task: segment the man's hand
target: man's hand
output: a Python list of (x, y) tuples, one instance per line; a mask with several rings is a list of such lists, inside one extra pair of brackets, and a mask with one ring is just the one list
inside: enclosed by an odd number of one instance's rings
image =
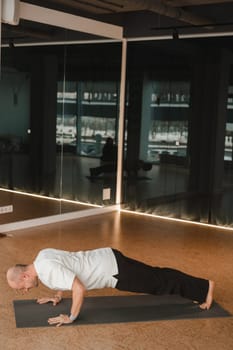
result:
[(52, 297), (46, 297), (37, 299), (37, 303), (39, 304), (43, 304), (51, 302), (52, 302), (54, 307), (55, 306), (63, 299), (59, 296), (56, 296)]
[(51, 318), (48, 319), (48, 323), (51, 325), (56, 324), (57, 327), (59, 327), (63, 324), (69, 324), (73, 322), (69, 317), (69, 316), (64, 314), (60, 314), (59, 316)]

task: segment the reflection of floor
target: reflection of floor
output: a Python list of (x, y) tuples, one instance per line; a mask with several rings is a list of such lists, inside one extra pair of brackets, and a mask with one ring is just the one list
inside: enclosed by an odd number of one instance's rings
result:
[[(204, 350), (232, 350), (233, 318), (216, 318), (197, 320), (164, 321), (83, 326), (54, 328), (55, 327), (16, 329), (12, 301), (22, 299), (34, 299), (44, 296), (53, 296), (53, 292), (41, 285), (26, 295), (16, 295), (7, 285), (5, 278), (5, 272), (8, 267), (16, 263), (30, 263), (41, 248), (51, 247), (67, 250), (82, 250), (108, 246), (122, 250), (125, 254), (150, 264), (162, 266), (170, 266), (201, 277), (214, 279), (216, 283), (215, 296), (216, 301), (224, 308), (233, 314), (232, 284), (233, 276), (232, 262), (233, 240), (233, 233), (228, 231), (188, 224), (177, 223), (129, 214), (121, 213), (114, 213), (100, 216), (18, 231), (12, 237), (2, 238), (0, 246), (0, 263), (1, 269), (0, 284), (1, 306), (0, 328), (1, 330), (0, 343), (5, 350), (32, 350), (57, 349), (68, 350), (72, 349), (119, 350), (162, 350), (166, 349), (177, 350), (189, 350), (193, 349)], [(118, 295), (127, 294), (113, 289), (104, 289), (86, 292), (86, 296)], [(64, 296), (71, 296), (67, 291)]]
[(13, 193), (1, 190), (0, 191), (0, 206), (4, 206), (13, 205), (13, 213), (4, 213), (0, 215), (0, 225), (6, 223), (37, 218), (47, 216), (70, 212), (77, 211), (85, 209), (92, 208), (91, 206), (83, 205), (74, 203), (70, 203), (62, 201), (57, 201), (49, 199), (44, 198), (40, 198), (26, 195)]
[[(151, 171), (146, 171), (140, 170), (136, 178), (124, 176), (123, 181), (124, 190), (127, 197), (127, 201), (133, 201), (137, 202), (144, 199), (161, 196), (166, 194), (183, 192), (186, 190), (188, 173), (187, 169), (180, 167), (167, 167), (156, 165), (154, 165)], [(91, 181), (89, 177), (89, 168), (98, 166), (100, 163), (99, 159), (81, 157), (67, 156), (64, 158), (63, 175), (63, 194), (68, 197), (72, 196), (85, 201), (92, 200), (92, 203), (102, 204), (101, 189), (109, 185), (114, 191), (115, 187), (115, 177), (111, 174), (103, 174)]]
[[(136, 178), (129, 178), (124, 173), (123, 182), (123, 199), (124, 207), (133, 210), (145, 211), (151, 213), (164, 216), (172, 216), (188, 220), (194, 220), (204, 222), (210, 221), (217, 224), (226, 225), (232, 224), (233, 220), (232, 201), (233, 203), (233, 170), (227, 168), (225, 172), (224, 185), (227, 188), (216, 198), (209, 198), (195, 194), (187, 193), (189, 172), (188, 168), (171, 164), (155, 164), (149, 172), (140, 170)], [(100, 160), (96, 158), (80, 157), (66, 153), (63, 159), (61, 172), (61, 161), (58, 156), (55, 179), (53, 185), (50, 189), (51, 196), (59, 198), (59, 196), (71, 200), (100, 205), (104, 205), (115, 204), (116, 177), (112, 174), (103, 174), (97, 178), (91, 179), (89, 169), (100, 165)], [(29, 180), (26, 169), (26, 160), (21, 157), (13, 160), (13, 176), (10, 177), (12, 186), (15, 189), (28, 191)], [(33, 199), (34, 216), (38, 216), (40, 212), (45, 213), (45, 216), (60, 212), (60, 203), (43, 205), (39, 199), (37, 204)], [(23, 213), (27, 218), (27, 211), (22, 211), (22, 206), (17, 210), (18, 202), (14, 199), (15, 217), (22, 217)], [(4, 167), (1, 167), (0, 180), (0, 184), (4, 184), (2, 177), (5, 176), (5, 180), (8, 179), (6, 170), (10, 168), (5, 165), (5, 174)], [(110, 200), (103, 200), (103, 196), (105, 188), (109, 189), (110, 195)], [(0, 221), (7, 219), (10, 214), (4, 214), (4, 218), (0, 214)], [(12, 204), (1, 200), (2, 205)], [(72, 206), (69, 210), (76, 210), (76, 205)], [(62, 172), (62, 181), (59, 179)], [(26, 208), (27, 204), (22, 205)], [(43, 187), (41, 193), (43, 195)]]

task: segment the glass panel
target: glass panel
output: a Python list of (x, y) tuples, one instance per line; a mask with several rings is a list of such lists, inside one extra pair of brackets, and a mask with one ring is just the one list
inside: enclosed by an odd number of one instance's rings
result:
[(107, 205), (115, 203), (116, 178), (116, 157), (107, 161), (103, 159), (103, 148), (110, 137), (115, 145), (114, 149), (116, 150), (118, 141), (117, 136), (119, 105), (119, 93), (121, 58), (121, 44), (100, 44), (97, 51), (96, 44), (92, 45), (73, 45), (67, 47), (67, 57), (65, 87), (63, 97), (61, 93), (63, 84), (59, 83), (58, 98), (58, 106), (61, 96), (64, 102), (64, 119), (59, 111), (57, 118), (57, 144), (59, 144), (61, 133), (63, 142), (62, 195), (63, 198), (82, 202), (82, 203), (98, 205)]
[[(21, 220), (65, 212), (90, 208), (91, 204), (106, 205), (115, 203), (115, 185), (116, 181), (115, 168), (110, 172), (104, 173), (94, 179), (90, 177), (90, 167), (100, 167), (103, 146), (108, 137), (112, 137), (117, 145), (118, 103), (121, 57), (121, 43), (107, 45), (71, 45), (67, 47), (63, 45), (40, 45), (44, 42), (84, 39), (92, 39), (96, 37), (89, 35), (28, 21), (22, 21), (12, 32), (11, 27), (3, 25), (3, 43), (10, 46), (2, 49), (2, 79), (0, 83), (0, 125), (1, 129), (0, 140), (0, 186), (4, 189), (18, 191), (20, 198), (26, 198), (25, 203), (30, 203), (30, 210), (18, 213), (18, 196), (1, 191), (1, 204), (14, 204), (14, 214), (5, 218), (9, 221)], [(41, 195), (48, 200), (36, 197), (25, 197), (25, 194)], [(17, 47), (24, 42), (33, 43), (34, 46)], [(21, 28), (25, 29), (25, 36), (21, 35)], [(89, 205), (80, 205), (78, 200)], [(60, 198), (74, 202), (60, 201)], [(41, 44), (36, 46), (36, 41)]]
[[(29, 168), (28, 145), (30, 137), (30, 113), (29, 109), (30, 99), (30, 79), (27, 71), (20, 71), (11, 67), (4, 66), (2, 68), (0, 84), (0, 128), (1, 132), (0, 139), (0, 148), (1, 156), (0, 160), (1, 164), (0, 181), (2, 187), (12, 189), (26, 189), (29, 176)], [(13, 170), (17, 170), (17, 173)]]
[(221, 193), (218, 197), (218, 201), (212, 210), (214, 215), (215, 223), (219, 225), (232, 225), (233, 219), (232, 205), (233, 201), (233, 149), (232, 145), (233, 139), (233, 87), (231, 84), (228, 89), (227, 111), (227, 115), (225, 129), (224, 159), (224, 168), (223, 189)]
[[(102, 205), (115, 203), (116, 159), (113, 160), (115, 167), (106, 173), (106, 163), (104, 173), (96, 179), (89, 176), (90, 168), (102, 166), (102, 153), (105, 143), (110, 136), (117, 144), (118, 97), (121, 57), (121, 43), (114, 45), (72, 45), (68, 47), (56, 43), (78, 40), (101, 39), (97, 36), (25, 20), (21, 20), (18, 26), (14, 27), (3, 24), (2, 42), (4, 46), (2, 71), (4, 75), (0, 87), (0, 124), (1, 128), (0, 141), (0, 185), (5, 191), (1, 191), (0, 205), (13, 204), (14, 208), (13, 215), (6, 217), (6, 220), (13, 221), (90, 208), (92, 203)], [(22, 202), (25, 197), (25, 204), (30, 210), (20, 212), (18, 196)], [(89, 205), (78, 204), (78, 200)], [(30, 45), (24, 47), (25, 42)], [(10, 194), (6, 190), (13, 190)]]
[[(57, 159), (60, 159), (60, 152), (56, 153), (55, 133), (57, 108), (56, 103), (57, 77), (59, 69), (59, 61), (64, 63), (64, 49), (49, 51), (48, 47), (28, 48), (13, 47), (2, 49), (2, 74), (0, 84), (0, 125), (1, 129), (0, 142), (1, 155), (0, 160), (0, 184), (1, 188), (21, 192), (16, 194), (1, 191), (1, 204), (8, 203), (13, 205), (13, 214), (3, 218), (3, 222), (28, 219), (60, 213), (60, 202), (49, 199), (44, 199), (33, 196), (26, 196), (26, 194), (41, 195), (58, 199), (60, 195), (59, 191), (56, 187), (56, 182), (59, 183), (60, 171), (57, 167)], [(23, 210), (19, 203), (20, 199), (31, 210)]]
[[(184, 57), (172, 53), (173, 44), (169, 41), (161, 43), (156, 42), (132, 44), (128, 45), (128, 54), (129, 58), (127, 63), (128, 73), (127, 121), (125, 162), (124, 167), (124, 207), (130, 209), (166, 216), (208, 222), (208, 207), (200, 205), (201, 200), (190, 187), (190, 145), (191, 109), (192, 67), (189, 61), (184, 62)], [(171, 44), (171, 49), (168, 55), (167, 51)]]
[[(187, 158), (188, 132), (188, 119), (190, 87), (190, 81), (173, 81), (144, 79), (142, 87), (143, 89), (142, 113), (141, 120), (140, 138), (138, 146), (139, 150), (139, 156), (130, 167), (130, 159), (131, 155), (127, 152), (127, 161), (125, 166), (125, 170), (127, 174), (127, 184), (125, 188), (127, 204), (130, 208), (135, 207), (140, 210), (161, 215), (170, 215), (182, 217), (187, 214), (186, 210), (183, 206), (183, 200), (179, 197), (186, 192), (189, 172)], [(128, 140), (130, 140), (130, 132), (134, 132), (128, 129)], [(130, 125), (129, 119), (127, 124)]]
[(129, 43), (127, 60), (128, 78), (126, 116), (124, 179), (124, 207), (128, 209), (165, 216), (219, 225), (232, 225), (232, 210), (231, 205), (233, 197), (232, 150), (233, 122), (232, 110), (233, 100), (232, 70), (230, 66), (231, 51), (219, 49), (228, 42), (217, 38), (212, 39), (200, 39), (135, 43)]

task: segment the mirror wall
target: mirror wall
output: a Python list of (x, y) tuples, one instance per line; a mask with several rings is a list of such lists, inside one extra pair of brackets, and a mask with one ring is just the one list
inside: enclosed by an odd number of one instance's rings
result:
[(227, 226), (233, 226), (233, 216), (231, 208), (233, 197), (232, 128), (232, 37), (227, 38), (214, 38), (171, 40), (165, 41), (129, 42), (128, 47), (128, 63), (126, 128), (125, 147), (124, 208), (136, 211), (174, 218)]
[[(40, 217), (86, 209), (95, 206), (107, 206), (116, 203), (116, 162), (118, 141), (119, 99), (122, 48), (120, 42), (98, 43), (89, 44), (57, 44), (16, 47), (12, 45), (2, 48), (2, 77), (0, 83), (0, 180), (2, 205), (14, 204), (14, 213), (4, 216), (4, 220), (23, 220), (32, 217)], [(233, 131), (232, 100), (233, 85), (232, 62), (232, 38), (214, 38), (128, 42), (123, 169), (122, 207), (130, 210), (218, 225), (232, 226), (233, 218), (231, 207), (233, 196), (232, 135)], [(2, 191), (7, 189), (44, 197), (24, 197), (16, 198), (14, 194)], [(64, 42), (70, 38), (65, 31), (63, 37)], [(104, 152), (106, 144), (110, 145), (110, 151)]]
[[(2, 48), (2, 74), (0, 84), (0, 167), (1, 205), (13, 205), (15, 212), (5, 215), (0, 223), (29, 219), (91, 208), (95, 206), (107, 206), (115, 203), (116, 181), (116, 167), (119, 105), (119, 95), (121, 60), (121, 43), (116, 43), (99, 44), (53, 45), (25, 46), (14, 46)], [(103, 158), (103, 148), (110, 139), (115, 153), (114, 158), (110, 151), (110, 156)], [(24, 194), (37, 195), (28, 197)], [(15, 190), (21, 193), (16, 195)]]
[[(109, 44), (78, 45), (66, 46), (66, 61), (65, 84), (64, 89), (61, 82), (59, 82), (59, 93), (57, 123), (57, 138), (56, 142), (58, 147), (60, 143), (60, 131), (62, 127), (62, 198), (99, 205), (115, 204), (116, 180), (116, 171), (118, 135), (119, 97), (121, 62), (121, 43)], [(64, 92), (62, 97), (62, 89)]]

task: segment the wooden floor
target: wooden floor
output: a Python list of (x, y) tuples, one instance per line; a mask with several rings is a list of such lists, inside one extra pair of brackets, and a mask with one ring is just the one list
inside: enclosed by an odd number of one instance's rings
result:
[[(24, 230), (18, 230), (12, 233), (11, 237), (0, 238), (0, 264), (1, 268), (0, 279), (0, 348), (6, 350), (69, 350), (73, 349), (88, 350), (151, 350), (183, 350), (187, 349), (200, 350), (233, 350), (233, 318), (217, 318), (198, 320), (162, 321), (138, 323), (95, 325), (57, 328), (53, 327), (20, 329), (16, 328), (12, 304), (13, 299), (29, 299), (47, 295), (52, 293), (41, 285), (24, 296), (19, 296), (10, 290), (5, 280), (5, 273), (8, 267), (16, 263), (31, 263), (39, 250), (48, 247), (52, 247), (67, 250), (78, 250), (109, 246), (122, 250), (125, 254), (153, 265), (170, 266), (204, 278), (216, 280), (215, 300), (223, 307), (233, 314), (233, 231), (227, 231), (183, 223), (179, 223), (124, 213), (111, 213), (90, 218), (86, 218)], [(87, 296), (102, 295), (117, 295), (121, 293), (111, 289), (87, 292)]]

